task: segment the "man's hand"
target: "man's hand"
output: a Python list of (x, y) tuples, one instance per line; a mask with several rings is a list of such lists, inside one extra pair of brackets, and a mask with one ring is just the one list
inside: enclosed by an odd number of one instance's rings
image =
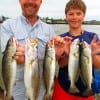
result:
[(17, 47), (17, 49), (14, 57), (16, 60), (18, 64), (23, 64), (25, 60), (25, 53), (24, 55), (25, 51), (25, 46), (23, 44), (19, 44), (18, 42)]

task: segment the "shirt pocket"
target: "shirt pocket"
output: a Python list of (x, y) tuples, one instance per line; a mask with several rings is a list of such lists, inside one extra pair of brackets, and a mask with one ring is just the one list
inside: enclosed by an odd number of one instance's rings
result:
[(23, 34), (18, 34), (14, 36), (18, 43), (20, 43), (25, 44), (27, 37), (28, 39), (27, 35)]
[(43, 36), (38, 36), (38, 39), (41, 45), (41, 46), (45, 47), (46, 44), (49, 40), (49, 36), (47, 36), (41, 35)]

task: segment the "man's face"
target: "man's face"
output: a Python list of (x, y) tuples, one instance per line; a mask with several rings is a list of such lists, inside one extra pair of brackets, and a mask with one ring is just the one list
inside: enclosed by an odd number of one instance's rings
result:
[(39, 9), (42, 2), (42, 0), (19, 0), (22, 10), (23, 15), (27, 17), (36, 16), (37, 16), (37, 13)]

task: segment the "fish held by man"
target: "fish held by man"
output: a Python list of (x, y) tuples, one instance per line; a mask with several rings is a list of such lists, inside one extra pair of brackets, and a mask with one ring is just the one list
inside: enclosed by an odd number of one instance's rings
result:
[(14, 56), (16, 52), (16, 39), (15, 41), (14, 37), (11, 37), (8, 41), (6, 48), (3, 54), (2, 63), (2, 75), (5, 89), (5, 93), (4, 100), (11, 100), (12, 98), (12, 90), (15, 83), (16, 71), (17, 65), (16, 67), (17, 63), (16, 65), (16, 59), (15, 61)]
[(25, 47), (25, 60), (24, 75), (24, 79), (26, 91), (26, 95), (29, 100), (36, 100), (37, 96), (38, 96), (39, 84), (39, 72), (38, 61), (37, 52), (37, 48), (38, 40), (36, 39), (27, 39)]
[(51, 100), (53, 90), (54, 84), (55, 70), (56, 66), (55, 51), (54, 41), (53, 41), (51, 46), (48, 42), (46, 46), (45, 56), (43, 70), (43, 75), (44, 83), (46, 91), (44, 95), (43, 100)]
[(79, 39), (76, 39), (71, 43), (69, 56), (68, 65), (68, 74), (70, 82), (70, 86), (69, 91), (71, 93), (79, 93), (80, 92), (78, 88), (76, 87), (75, 83), (77, 80), (79, 76), (79, 43), (80, 43)]

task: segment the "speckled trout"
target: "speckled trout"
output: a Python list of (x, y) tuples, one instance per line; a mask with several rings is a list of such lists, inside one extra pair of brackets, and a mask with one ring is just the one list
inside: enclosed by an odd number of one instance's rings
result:
[(24, 75), (24, 79), (26, 91), (26, 95), (28, 99), (29, 100), (36, 100), (37, 96), (38, 96), (39, 82), (39, 70), (38, 63), (37, 52), (37, 48), (38, 40), (36, 39), (28, 39), (26, 40), (25, 51), (25, 62)]
[(53, 45), (49, 45), (48, 42), (46, 46), (45, 56), (43, 70), (43, 75), (45, 87), (46, 91), (44, 95), (43, 100), (51, 100), (52, 93), (54, 84), (55, 68), (56, 67), (55, 64), (55, 53), (54, 40), (52, 44)]
[(76, 86), (75, 87), (75, 82), (76, 82), (79, 76), (79, 41), (80, 43), (79, 39), (76, 39), (71, 43), (69, 56), (68, 65), (68, 73), (69, 79), (71, 83), (70, 84), (69, 92), (74, 93), (79, 93), (80, 92)]
[(14, 57), (16, 50), (16, 42), (14, 38), (12, 36), (8, 41), (6, 48), (3, 54), (2, 63), (2, 75), (5, 88), (6, 98), (7, 100), (11, 100), (12, 96), (12, 90), (15, 83), (16, 71), (16, 59), (15, 61)]
[(86, 42), (84, 40), (80, 45), (80, 50), (81, 54), (80, 59), (80, 65), (81, 73), (80, 74), (82, 75), (80, 75), (83, 81), (87, 88), (86, 89), (84, 92), (84, 95), (88, 95), (91, 89), (92, 79), (92, 58), (90, 45)]

